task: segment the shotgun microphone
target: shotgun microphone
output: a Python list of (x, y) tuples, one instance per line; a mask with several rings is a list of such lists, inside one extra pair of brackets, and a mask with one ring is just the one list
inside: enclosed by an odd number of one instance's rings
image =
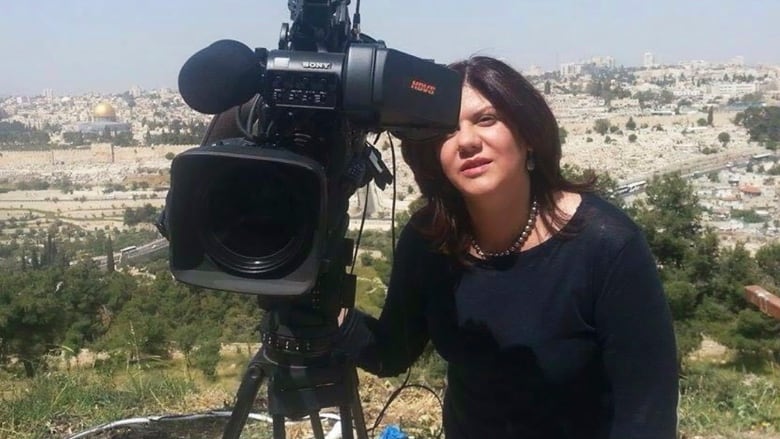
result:
[(261, 89), (265, 67), (260, 56), (247, 46), (240, 42), (232, 40), (220, 40), (199, 51), (189, 58), (180, 71), (178, 79), (179, 91), (184, 101), (193, 109), (204, 114), (217, 114), (248, 101)]

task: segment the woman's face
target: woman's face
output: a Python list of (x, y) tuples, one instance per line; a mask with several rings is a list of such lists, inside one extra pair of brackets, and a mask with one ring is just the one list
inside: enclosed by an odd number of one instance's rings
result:
[(439, 158), (444, 174), (466, 199), (493, 194), (505, 194), (511, 197), (511, 193), (528, 184), (529, 179), (525, 166), (528, 148), (513, 132), (509, 125), (488, 100), (469, 85), (465, 85), (463, 90), (458, 130), (451, 134), (440, 147)]

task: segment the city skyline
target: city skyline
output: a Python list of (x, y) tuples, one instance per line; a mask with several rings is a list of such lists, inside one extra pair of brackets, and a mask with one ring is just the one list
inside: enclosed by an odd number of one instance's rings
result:
[[(563, 63), (576, 62), (598, 56), (614, 58), (616, 65), (642, 66), (645, 53), (650, 52), (661, 65), (700, 59), (722, 64), (740, 55), (747, 65), (768, 64), (780, 65), (780, 56), (771, 45), (780, 39), (780, 29), (772, 25), (772, 18), (780, 16), (780, 5), (756, 0), (714, 0), (704, 5), (698, 2), (611, 0), (584, 3), (573, 0), (497, 0), (487, 5), (458, 0), (422, 2), (407, 0), (365, 0), (361, 2), (362, 30), (370, 36), (386, 41), (389, 47), (445, 63), (474, 54), (487, 54), (501, 58), (522, 69), (535, 65), (549, 71)], [(50, 0), (35, 3), (17, 2), (7, 5), (0, 22), (4, 37), (0, 38), (0, 48), (9, 58), (0, 70), (0, 95), (37, 95), (50, 88), (57, 95), (95, 93), (118, 93), (136, 86), (146, 89), (175, 88), (179, 69), (191, 54), (220, 38), (236, 39), (252, 47), (275, 48), (281, 23), (291, 21), (285, 0), (263, 0), (264, 7), (256, 0), (227, 0), (218, 4), (201, 0), (157, 2), (146, 0), (109, 4), (95, 0), (80, 0), (66, 4)], [(349, 10), (352, 15), (357, 2), (353, 0)]]

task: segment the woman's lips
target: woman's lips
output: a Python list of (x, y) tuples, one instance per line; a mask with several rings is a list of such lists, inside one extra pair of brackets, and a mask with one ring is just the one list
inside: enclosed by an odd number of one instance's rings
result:
[(492, 162), (487, 159), (472, 159), (467, 161), (461, 166), (460, 171), (463, 175), (468, 176), (475, 176), (479, 175), (487, 169), (487, 165)]

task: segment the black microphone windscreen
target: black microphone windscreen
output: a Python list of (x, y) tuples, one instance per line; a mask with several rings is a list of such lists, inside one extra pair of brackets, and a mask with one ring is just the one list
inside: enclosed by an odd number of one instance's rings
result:
[(217, 114), (249, 100), (260, 90), (263, 70), (254, 51), (242, 43), (234, 40), (220, 40), (194, 54), (181, 68), (178, 80), (179, 90), (185, 102), (196, 111), (207, 114)]

